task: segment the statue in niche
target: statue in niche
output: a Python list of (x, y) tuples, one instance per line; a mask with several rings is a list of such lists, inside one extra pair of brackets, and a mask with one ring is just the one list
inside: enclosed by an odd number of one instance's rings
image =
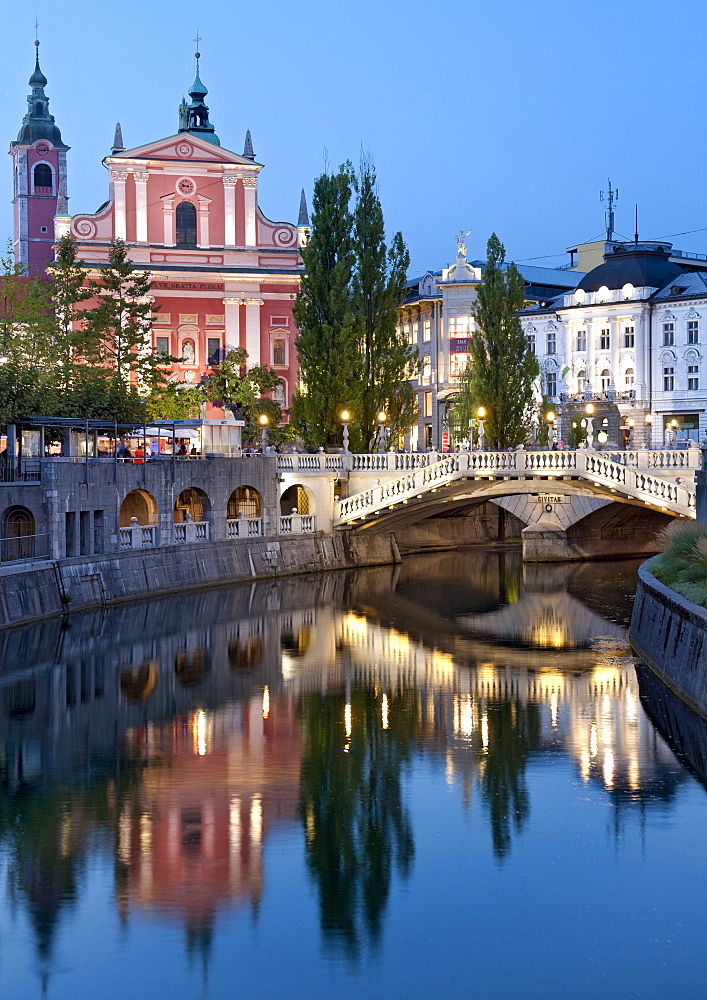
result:
[(184, 364), (191, 365), (195, 364), (195, 351), (193, 342), (188, 340), (183, 343), (182, 352), (182, 356)]

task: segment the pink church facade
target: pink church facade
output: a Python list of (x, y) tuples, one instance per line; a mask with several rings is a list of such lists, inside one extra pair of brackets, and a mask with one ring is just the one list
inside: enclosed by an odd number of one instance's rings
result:
[[(287, 413), (298, 378), (295, 344), (296, 332), (292, 311), (303, 267), (299, 250), (308, 233), (307, 209), (302, 200), (298, 225), (269, 221), (258, 204), (258, 181), (263, 165), (255, 161), (249, 132), (242, 155), (223, 148), (209, 120), (204, 98), (207, 91), (198, 77), (198, 57), (196, 77), (190, 93), (191, 103), (179, 107), (179, 132), (133, 149), (124, 149), (119, 125), (111, 154), (103, 161), (109, 172), (108, 200), (96, 213), (67, 214), (65, 148), (56, 145), (43, 135), (51, 126), (33, 121), (13, 145), (17, 176), (26, 194), (16, 198), (16, 258), (40, 271), (53, 261), (53, 243), (69, 232), (89, 273), (107, 262), (110, 243), (118, 238), (126, 242), (133, 265), (150, 273), (153, 284), (152, 350), (182, 359), (173, 366), (172, 381), (195, 384), (234, 347), (248, 350), (248, 367), (263, 363), (276, 369), (281, 381), (273, 396)], [(47, 110), (34, 101), (47, 83), (36, 64), (29, 101), (30, 114)], [(49, 241), (33, 243), (46, 226)], [(35, 165), (43, 157), (49, 167), (37, 172)], [(50, 181), (52, 185), (41, 190), (34, 179)], [(20, 145), (19, 138), (33, 139), (38, 129), (40, 138)], [(55, 141), (62, 140), (51, 118)]]

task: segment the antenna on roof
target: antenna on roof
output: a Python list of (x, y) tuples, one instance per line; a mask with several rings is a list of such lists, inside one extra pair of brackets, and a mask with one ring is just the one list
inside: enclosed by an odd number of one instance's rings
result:
[(638, 227), (638, 206), (636, 203), (635, 208), (635, 245), (638, 245), (639, 238)]
[(605, 215), (607, 229), (606, 238), (607, 242), (613, 241), (614, 235), (614, 204), (618, 202), (619, 194), (618, 188), (612, 190), (610, 178), (608, 180), (608, 192), (600, 191), (600, 199), (602, 203), (606, 202), (608, 205), (608, 210)]

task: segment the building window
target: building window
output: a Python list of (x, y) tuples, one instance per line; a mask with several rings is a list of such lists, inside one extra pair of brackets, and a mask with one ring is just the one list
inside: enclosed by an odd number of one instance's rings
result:
[(450, 337), (463, 337), (468, 336), (471, 328), (471, 317), (467, 316), (457, 316), (449, 318), (449, 326), (448, 331)]
[(674, 346), (674, 325), (671, 321), (663, 324), (663, 346)]
[(429, 355), (423, 356), (422, 375), (422, 383), (428, 385), (431, 381), (431, 359)]
[(699, 390), (699, 365), (687, 365), (687, 386), (688, 390)]
[(556, 331), (552, 331), (548, 332), (546, 340), (546, 351), (547, 355), (556, 355)]
[(532, 334), (528, 334), (526, 338), (529, 350), (534, 354), (536, 350), (536, 342), (535, 333), (530, 333)]
[(674, 367), (670, 366), (665, 366), (663, 369), (663, 389), (666, 393), (674, 390)]
[(431, 339), (431, 320), (423, 320), (423, 342), (428, 343)]
[(273, 366), (283, 367), (286, 366), (286, 341), (280, 337), (272, 340), (272, 348)]
[(698, 344), (699, 340), (699, 321), (687, 321), (687, 344)]
[(155, 352), (158, 357), (164, 357), (169, 356), (170, 352), (169, 337), (156, 337), (155, 342), (156, 345)]
[(606, 392), (609, 388), (611, 381), (611, 376), (609, 370), (606, 369), (601, 372), (600, 378), (601, 388), (601, 392)]
[(610, 329), (605, 328), (600, 330), (600, 337), (599, 350), (610, 350)]
[(410, 322), (407, 328), (408, 336), (408, 340), (409, 344), (415, 344), (415, 330), (414, 323)]
[(424, 395), (424, 417), (432, 417), (432, 400), (433, 396), (432, 392), (426, 392)]
[(586, 389), (587, 385), (586, 371), (583, 370), (578, 373), (577, 382), (578, 392), (582, 392)]
[(635, 373), (633, 368), (627, 368), (625, 374), (625, 383), (626, 387), (634, 385), (635, 377)]
[(177, 205), (176, 212), (176, 245), (193, 247), (196, 246), (196, 208), (191, 202), (181, 202)]
[(634, 348), (635, 344), (634, 328), (635, 327), (631, 326), (624, 327), (623, 346), (625, 348)]
[(220, 338), (208, 338), (207, 345), (207, 364), (210, 366), (216, 366), (220, 364), (221, 358), (221, 342)]
[(577, 330), (576, 349), (578, 351), (585, 352), (587, 348), (586, 334), (586, 330)]
[(40, 194), (51, 194), (53, 189), (53, 177), (51, 167), (43, 162), (35, 166), (33, 174), (34, 186), (35, 193)]
[(546, 377), (547, 385), (547, 395), (550, 397), (555, 397), (557, 394), (557, 374), (553, 372), (554, 373), (548, 373)]

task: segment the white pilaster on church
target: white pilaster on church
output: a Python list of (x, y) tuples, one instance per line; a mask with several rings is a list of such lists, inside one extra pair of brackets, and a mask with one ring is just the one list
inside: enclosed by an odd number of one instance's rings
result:
[(260, 309), (264, 302), (262, 298), (245, 298), (246, 312), (246, 349), (248, 353), (247, 365), (250, 367), (261, 364), (260, 353)]
[(210, 245), (209, 226), (209, 207), (211, 199), (199, 195), (197, 196), (199, 205), (198, 211), (199, 223), (199, 239), (198, 246), (201, 248), (208, 248)]
[(243, 178), (245, 198), (245, 245), (251, 247), (257, 246), (256, 207), (257, 199), (257, 176), (247, 176)]
[(134, 171), (136, 198), (136, 241), (139, 243), (147, 243), (147, 184), (149, 176), (148, 171)]
[(241, 297), (235, 296), (224, 296), (222, 300), (225, 310), (226, 352), (232, 349), (237, 349), (240, 345), (240, 306), (243, 301)]
[(236, 219), (235, 196), (235, 190), (238, 178), (234, 175), (223, 175), (224, 195), (224, 243), (226, 247), (235, 247), (236, 243)]
[(126, 193), (125, 188), (128, 175), (128, 171), (113, 171), (112, 173), (114, 208), (114, 238), (126, 241)]
[(165, 246), (175, 246), (174, 215), (174, 195), (170, 194), (162, 197), (161, 199), (163, 207), (163, 242)]

